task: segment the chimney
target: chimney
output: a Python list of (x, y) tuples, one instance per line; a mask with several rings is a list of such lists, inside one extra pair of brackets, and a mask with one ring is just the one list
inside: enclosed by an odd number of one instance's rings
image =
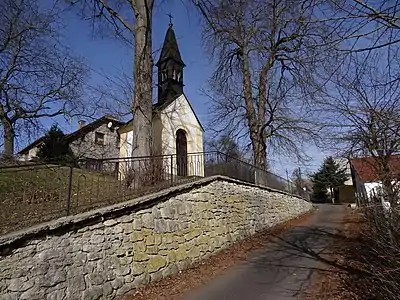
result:
[(84, 120), (80, 120), (78, 121), (79, 129), (80, 129), (85, 126), (86, 122)]

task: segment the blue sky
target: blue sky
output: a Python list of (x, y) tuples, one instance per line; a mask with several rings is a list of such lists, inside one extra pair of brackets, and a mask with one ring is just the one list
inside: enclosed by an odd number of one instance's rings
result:
[[(210, 61), (205, 54), (201, 45), (201, 29), (197, 20), (195, 20), (193, 12), (188, 15), (187, 9), (178, 1), (173, 5), (166, 8), (160, 7), (157, 9), (154, 20), (153, 41), (153, 50), (155, 53), (155, 62), (158, 58), (159, 50), (162, 45), (169, 22), (168, 12), (174, 15), (173, 22), (182, 57), (186, 65), (185, 71), (185, 92), (194, 107), (198, 116), (204, 124), (206, 123), (207, 113), (207, 99), (201, 95), (200, 90), (206, 83), (208, 77), (212, 69)], [(122, 42), (115, 39), (98, 37), (92, 34), (90, 23), (79, 19), (73, 12), (67, 12), (64, 17), (66, 42), (73, 51), (84, 58), (86, 62), (95, 72), (91, 72), (90, 78), (88, 84), (92, 86), (96, 86), (107, 80), (98, 73), (105, 74), (111, 78), (116, 78), (123, 69), (127, 74), (132, 74), (133, 58), (133, 50), (128, 46)], [(76, 123), (60, 125), (67, 131), (75, 130)]]
[[(180, 1), (174, 1), (156, 8), (154, 18), (153, 41), (153, 51), (155, 51), (155, 62), (158, 58), (158, 51), (162, 45), (169, 22), (168, 12), (172, 14), (174, 27), (182, 57), (186, 65), (184, 70), (185, 92), (201, 122), (207, 129), (209, 106), (209, 100), (202, 94), (201, 89), (207, 87), (207, 81), (213, 69), (211, 61), (202, 46), (201, 35), (201, 28), (199, 20), (195, 13), (191, 11)], [(111, 78), (117, 78), (122, 69), (131, 75), (133, 63), (133, 50), (125, 44), (115, 39), (98, 37), (92, 33), (90, 22), (82, 20), (73, 12), (67, 11), (63, 16), (65, 41), (74, 53), (84, 58), (86, 64), (93, 70), (88, 81), (88, 86), (101, 86), (107, 79), (99, 74), (106, 74)], [(290, 172), (299, 165), (287, 158), (275, 157), (270, 159), (273, 170), (282, 176), (286, 177), (286, 169)], [(325, 155), (318, 150), (310, 148), (309, 154), (315, 158), (308, 166), (302, 166), (304, 174), (317, 168)], [(77, 120), (66, 121), (59, 118), (57, 121), (64, 132), (71, 132), (77, 129)], [(45, 125), (49, 127), (54, 120), (46, 120)]]

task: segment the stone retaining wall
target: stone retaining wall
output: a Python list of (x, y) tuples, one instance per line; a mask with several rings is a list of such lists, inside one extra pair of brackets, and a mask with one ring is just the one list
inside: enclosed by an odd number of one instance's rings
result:
[(74, 217), (61, 219), (14, 235), (8, 236), (0, 240), (0, 300), (17, 299), (113, 299), (131, 289), (177, 272), (249, 235), (305, 213), (312, 208), (311, 203), (284, 193), (260, 188), (218, 176), (149, 197), (135, 202), (131, 202)]

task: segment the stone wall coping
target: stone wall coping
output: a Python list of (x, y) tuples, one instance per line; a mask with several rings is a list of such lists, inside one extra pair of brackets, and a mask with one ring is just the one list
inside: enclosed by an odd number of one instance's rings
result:
[(290, 196), (307, 201), (299, 196), (275, 189), (246, 182), (220, 175), (213, 176), (197, 180), (192, 182), (174, 186), (164, 190), (120, 203), (105, 207), (74, 215), (63, 217), (47, 222), (43, 223), (18, 231), (0, 237), (0, 255), (7, 255), (9, 251), (10, 246), (22, 244), (26, 241), (32, 238), (41, 238), (47, 235), (57, 235), (65, 233), (71, 230), (76, 230), (85, 226), (93, 225), (97, 223), (102, 222), (108, 219), (121, 216), (147, 208), (149, 208), (159, 203), (166, 201), (173, 196), (210, 184), (216, 181), (223, 181), (256, 188)]

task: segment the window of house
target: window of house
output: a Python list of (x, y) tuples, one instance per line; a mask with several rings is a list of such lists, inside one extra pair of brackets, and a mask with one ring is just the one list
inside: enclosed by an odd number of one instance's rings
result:
[(104, 145), (104, 133), (96, 132), (95, 133), (95, 144), (102, 145)]

